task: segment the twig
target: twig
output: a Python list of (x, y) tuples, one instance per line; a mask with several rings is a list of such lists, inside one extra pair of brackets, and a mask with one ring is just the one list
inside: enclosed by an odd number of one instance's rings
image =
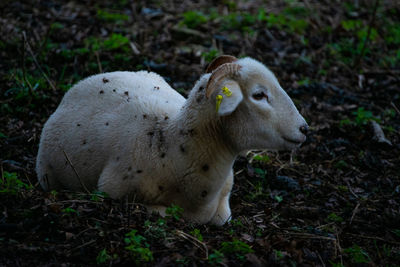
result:
[[(342, 253), (342, 249), (340, 243), (339, 235), (336, 233), (336, 239), (335, 246), (337, 246), (339, 252)], [(334, 255), (337, 256), (337, 253)]]
[(182, 231), (178, 230), (176, 230), (176, 234), (181, 237), (187, 240), (197, 247), (203, 250), (205, 254), (205, 259), (208, 259), (208, 249), (206, 245), (202, 242), (193, 236), (186, 233)]
[(79, 246), (72, 249), (71, 249), (69, 253), (70, 253), (86, 246), (88, 246), (96, 242), (96, 240), (92, 240), (90, 241), (89, 241)]
[(35, 64), (47, 81), (53, 90), (56, 90), (55, 86), (53, 84), (48, 77), (39, 64), (34, 54), (26, 37), (26, 35), (25, 31), (23, 31), (23, 35), (27, 48), (27, 49), (31, 56)]
[(317, 254), (319, 259), (322, 264), (323, 267), (325, 267), (326, 266), (322, 259), (322, 258), (319, 252), (317, 250)]
[(357, 203), (356, 207), (354, 208), (350, 221), (349, 225), (350, 223), (351, 225), (353, 220), (355, 216), (355, 215), (357, 212), (360, 205), (360, 203)]
[(77, 172), (73, 165), (72, 164), (69, 158), (64, 150), (63, 151), (64, 155), (70, 165), (71, 166), (79, 181), (84, 190), (89, 194), (90, 194), (90, 192), (84, 184), (80, 178), (80, 177)]
[(373, 11), (372, 17), (368, 25), (367, 34), (367, 35), (363, 43), (360, 55), (357, 58), (354, 65), (355, 68), (358, 68), (364, 56), (365, 52), (365, 50), (369, 41), (371, 32), (372, 26), (374, 23), (377, 11), (377, 8), (379, 5), (380, 0), (376, 0), (375, 3)]
[(33, 189), (34, 187), (34, 186), (31, 182), (27, 174), (24, 172), (24, 174), (29, 183), (32, 187)]
[(391, 244), (393, 244), (399, 246), (400, 246), (400, 242), (392, 241), (390, 241), (386, 239), (378, 237), (369, 236), (357, 235), (359, 234), (346, 233), (346, 234), (361, 238), (368, 239), (372, 239), (377, 240)]
[(32, 86), (28, 80), (27, 81), (26, 75), (25, 58), (25, 47), (27, 42), (25, 33), (23, 33), (23, 40), (22, 57), (22, 66), (23, 78), (24, 82), (28, 85), (31, 96), (34, 94)]
[(95, 54), (96, 58), (100, 73), (103, 73), (102, 66), (100, 60), (98, 51), (95, 51)]
[(82, 203), (97, 204), (101, 204), (100, 202), (87, 200), (74, 200), (70, 199), (72, 200), (55, 201), (55, 202), (48, 203), (45, 205), (49, 206), (55, 204), (59, 204), (63, 205), (61, 204), (74, 203)]
[(393, 102), (391, 102), (391, 106), (395, 109), (398, 114), (400, 115), (400, 111), (397, 107)]
[(359, 199), (359, 196), (356, 194), (355, 193), (352, 189), (352, 188), (349, 183), (348, 181), (345, 181), (347, 186), (349, 190), (356, 199)]
[(320, 239), (325, 240), (336, 241), (336, 239), (331, 237), (321, 236), (306, 233), (302, 233), (288, 232), (286, 234), (298, 237), (298, 238), (313, 239)]
[(4, 185), (4, 176), (3, 163), (2, 162), (0, 166), (1, 178)]

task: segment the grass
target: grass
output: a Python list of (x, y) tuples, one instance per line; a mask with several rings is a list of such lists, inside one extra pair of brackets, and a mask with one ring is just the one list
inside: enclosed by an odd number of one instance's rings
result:
[(98, 9), (97, 12), (97, 18), (98, 18), (103, 21), (108, 22), (115, 23), (118, 25), (120, 25), (129, 20), (129, 18), (127, 15), (118, 13), (111, 13), (107, 11), (102, 9)]
[(226, 255), (234, 255), (238, 260), (243, 261), (244, 261), (245, 257), (246, 254), (254, 252), (254, 251), (250, 246), (240, 240), (234, 239), (230, 242), (223, 242), (222, 241), (220, 250), (218, 251)]
[(381, 119), (375, 117), (371, 111), (367, 110), (366, 111), (364, 107), (359, 107), (356, 111), (352, 112), (353, 117), (354, 116), (352, 120), (348, 118), (340, 120), (340, 127), (342, 127), (345, 125), (353, 125), (359, 127), (363, 127), (365, 126), (371, 121), (381, 122)]
[(186, 26), (186, 27), (194, 29), (197, 28), (203, 24), (208, 22), (208, 17), (201, 12), (197, 11), (188, 11), (183, 13), (183, 18), (179, 23), (180, 26)]
[(104, 249), (100, 251), (96, 258), (96, 263), (98, 264), (102, 264), (112, 259), (112, 257), (108, 254), (106, 249)]
[(356, 244), (351, 247), (347, 248), (343, 250), (345, 254), (349, 257), (352, 263), (358, 264), (365, 263), (369, 263), (371, 260), (367, 252), (357, 245)]
[(1, 178), (0, 183), (0, 194), (3, 194), (16, 195), (23, 189), (32, 189), (32, 186), (29, 185), (20, 180), (15, 172), (11, 172), (4, 171)]

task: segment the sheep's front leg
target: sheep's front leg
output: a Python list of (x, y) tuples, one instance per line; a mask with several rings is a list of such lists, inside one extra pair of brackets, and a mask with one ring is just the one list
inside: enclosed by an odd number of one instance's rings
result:
[(146, 207), (149, 213), (157, 213), (159, 214), (163, 217), (167, 216), (166, 215), (166, 208), (165, 206), (153, 205), (146, 205)]
[(217, 225), (222, 225), (224, 224), (231, 219), (231, 211), (229, 203), (230, 191), (231, 193), (233, 182), (233, 171), (231, 171), (230, 175), (229, 175), (221, 192), (219, 204), (215, 214), (211, 220), (210, 223)]

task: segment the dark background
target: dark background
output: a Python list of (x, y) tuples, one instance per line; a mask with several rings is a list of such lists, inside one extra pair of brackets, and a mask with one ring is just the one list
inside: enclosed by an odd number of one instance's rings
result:
[[(152, 1), (4, 1), (0, 2), (0, 211), (0, 264), (12, 266), (55, 265), (119, 265), (123, 264), (178, 265), (239, 264), (297, 266), (399, 266), (400, 258), (400, 111), (399, 67), (400, 63), (400, 11), (398, 1), (294, 1), (198, 1), (194, 2)], [(266, 64), (275, 74), (312, 128), (307, 141), (294, 154), (269, 152), (241, 156), (235, 165), (235, 183), (231, 200), (233, 221), (222, 227), (190, 224), (181, 219), (178, 207), (171, 207), (168, 218), (147, 214), (140, 203), (129, 203), (124, 200), (111, 200), (101, 193), (43, 192), (37, 182), (34, 166), (41, 129), (44, 123), (57, 106), (65, 92), (76, 82), (92, 74), (118, 70), (148, 70), (158, 72), (179, 92), (186, 95), (212, 58), (222, 54), (253, 57)], [(383, 130), (386, 137), (379, 139), (373, 126)]]

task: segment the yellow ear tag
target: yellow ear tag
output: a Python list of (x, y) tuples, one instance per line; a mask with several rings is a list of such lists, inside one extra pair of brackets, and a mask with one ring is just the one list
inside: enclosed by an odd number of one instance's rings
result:
[(220, 107), (220, 105), (223, 99), (223, 96), (221, 95), (217, 95), (216, 98), (216, 111), (217, 113)]
[(225, 85), (222, 89), (222, 91), (226, 96), (230, 97), (232, 94), (232, 93)]

